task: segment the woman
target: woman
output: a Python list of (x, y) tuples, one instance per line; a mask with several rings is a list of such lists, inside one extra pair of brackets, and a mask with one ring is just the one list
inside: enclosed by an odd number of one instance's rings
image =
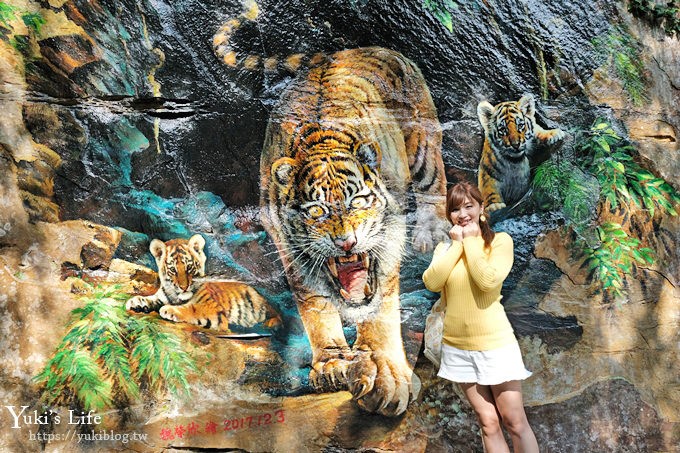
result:
[(453, 227), (449, 231), (450, 243), (440, 243), (435, 250), (431, 264), (422, 276), (428, 290), (442, 293), (442, 302), (445, 306), (445, 313), (441, 365), (438, 376), (459, 384), (475, 411), (480, 423), (485, 451), (489, 453), (509, 452), (501, 427), (501, 421), (511, 435), (514, 452), (534, 453), (539, 451), (536, 439), (524, 412), (520, 381), (532, 375), (524, 366), (518, 344), (503, 307), (500, 302), (502, 285), (513, 265), (513, 240), (506, 232), (494, 233), (486, 221), (480, 190), (465, 181), (449, 188), (445, 207)]

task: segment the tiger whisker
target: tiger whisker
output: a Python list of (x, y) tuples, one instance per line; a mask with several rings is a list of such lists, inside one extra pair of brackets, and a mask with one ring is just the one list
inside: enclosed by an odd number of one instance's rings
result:
[(278, 255), (280, 254), (279, 250), (273, 250), (275, 251), (268, 252), (263, 254), (262, 256), (267, 257), (269, 257), (273, 255)]
[(292, 247), (288, 247), (290, 248), (285, 248), (281, 250), (277, 250), (276, 255), (281, 259), (286, 258), (296, 253), (296, 250)]
[(297, 256), (286, 265), (284, 265), (284, 270), (287, 272), (293, 265), (298, 264), (302, 267), (304, 267), (307, 262), (309, 262), (309, 258), (307, 258), (303, 261), (300, 261), (306, 256), (302, 254), (298, 254)]
[[(302, 257), (309, 256), (307, 253), (298, 253), (296, 257), (292, 260), (289, 263), (285, 268), (286, 272), (294, 263), (299, 263), (301, 267), (305, 267), (310, 261), (311, 256), (304, 261), (305, 262), (299, 261)], [(302, 249), (302, 247), (300, 247), (300, 252)], [(299, 250), (295, 250), (296, 252)]]
[(316, 268), (316, 272), (313, 278), (315, 282), (319, 280), (319, 274), (323, 268), (322, 263), (324, 260), (323, 256), (318, 255), (315, 260), (314, 265), (313, 263), (312, 269)]

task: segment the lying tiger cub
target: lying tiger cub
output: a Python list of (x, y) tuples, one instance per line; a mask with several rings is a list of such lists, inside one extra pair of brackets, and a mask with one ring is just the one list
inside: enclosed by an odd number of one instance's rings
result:
[(165, 242), (155, 239), (150, 243), (150, 250), (156, 261), (161, 285), (157, 292), (151, 296), (134, 296), (126, 302), (126, 309), (138, 312), (158, 311), (162, 318), (176, 322), (183, 322), (230, 333), (229, 324), (244, 327), (252, 327), (259, 323), (270, 328), (277, 326), (281, 321), (279, 316), (260, 294), (249, 285), (234, 281), (205, 281), (201, 282), (196, 279), (205, 275), (205, 255), (203, 251), (205, 241), (203, 237), (197, 234), (188, 239), (175, 239)]

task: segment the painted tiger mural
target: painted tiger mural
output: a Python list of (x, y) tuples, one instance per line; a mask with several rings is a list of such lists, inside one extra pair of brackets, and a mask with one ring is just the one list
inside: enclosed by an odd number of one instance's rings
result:
[(485, 137), (478, 172), (478, 186), (484, 198), (487, 214), (518, 202), (528, 192), (530, 181), (530, 160), (542, 159), (561, 143), (566, 134), (560, 129), (545, 130), (535, 122), (535, 101), (532, 95), (528, 94), (523, 96), (517, 101), (502, 102), (494, 106), (485, 101), (479, 102), (477, 110), (479, 120), (483, 127)]
[(280, 324), (280, 317), (261, 295), (253, 288), (247, 284), (235, 281), (200, 281), (205, 274), (206, 257), (204, 253), (205, 239), (200, 235), (195, 235), (188, 239), (175, 239), (165, 242), (155, 239), (150, 243), (150, 250), (157, 263), (160, 287), (153, 296), (134, 296), (126, 302), (126, 310), (149, 313), (156, 310), (161, 317), (170, 321), (187, 323), (228, 333), (230, 332), (229, 326), (252, 327), (259, 323), (263, 323), (265, 327), (273, 328)]
[[(428, 250), (445, 237), (447, 229), (444, 208), (446, 182), (441, 154), (441, 129), (428, 87), (415, 64), (396, 51), (371, 46), (308, 58), (298, 57), (276, 61), (303, 62), (305, 67), (283, 92), (269, 119), (260, 164), (261, 188), (261, 219), (276, 246), (313, 351), (310, 381), (317, 391), (349, 390), (362, 409), (391, 416), (403, 413), (413, 395), (412, 370), (407, 360), (402, 342), (399, 303), (399, 270), (407, 239), (406, 205), (415, 203), (412, 245), (417, 250)], [(244, 15), (225, 24), (215, 37), (215, 52), (226, 64), (242, 62), (242, 67), (274, 67), (276, 62), (236, 54), (228, 40), (238, 22), (257, 17), (250, 9)], [(357, 337), (351, 349), (343, 333), (343, 325), (356, 324)]]

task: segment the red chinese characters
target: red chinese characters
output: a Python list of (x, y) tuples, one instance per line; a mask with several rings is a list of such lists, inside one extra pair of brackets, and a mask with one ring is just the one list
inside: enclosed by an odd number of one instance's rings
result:
[[(246, 429), (275, 424), (286, 423), (285, 411), (281, 409), (270, 413), (265, 413), (237, 418), (225, 418), (222, 423), (222, 431), (232, 431), (242, 429)], [(193, 421), (186, 425), (177, 425), (172, 428), (165, 427), (160, 430), (160, 438), (165, 441), (200, 435), (213, 435), (217, 434), (218, 423), (212, 420), (210, 420), (203, 425), (201, 432), (201, 425)]]

